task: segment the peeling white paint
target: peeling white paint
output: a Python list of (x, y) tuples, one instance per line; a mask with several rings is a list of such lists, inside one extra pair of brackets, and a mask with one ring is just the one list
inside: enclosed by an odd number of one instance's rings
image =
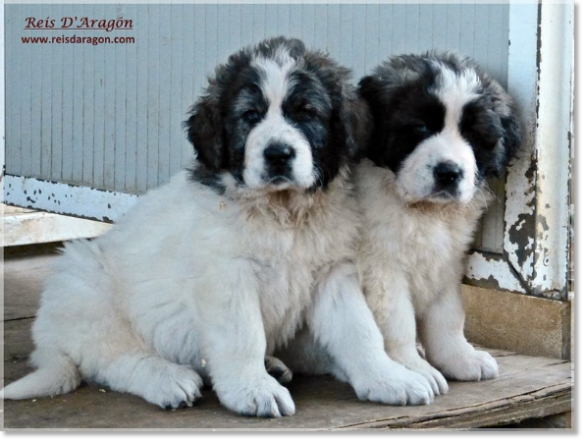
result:
[[(538, 5), (535, 1), (533, 4), (510, 4), (510, 36), (508, 82), (508, 89), (515, 99), (526, 125), (524, 146), (519, 151), (518, 158), (509, 169), (506, 186), (505, 230), (504, 247), (506, 258), (518, 273), (525, 278), (529, 278), (532, 272), (533, 261), (532, 250), (533, 243), (523, 244), (514, 241), (514, 235), (510, 235), (511, 230), (521, 227), (525, 229), (524, 237), (532, 234), (523, 217), (530, 217), (534, 214), (535, 184), (535, 177), (527, 173), (533, 165), (536, 128), (536, 111), (538, 100), (538, 74), (535, 68), (537, 63), (538, 29)], [(526, 256), (526, 260), (522, 260), (519, 252), (523, 252)]]
[(527, 293), (512, 272), (509, 264), (504, 259), (490, 259), (479, 253), (475, 252), (468, 257), (466, 276), (473, 280), (491, 282), (497, 282), (499, 289), (523, 293)]
[(572, 85), (574, 4), (570, 3), (553, 5), (543, 1), (541, 26), (542, 44), (540, 55), (541, 65), (538, 125), (536, 145), (538, 160), (536, 211), (536, 244), (532, 288), (535, 293), (558, 291), (565, 295), (568, 281), (569, 227), (569, 194), (570, 154), (572, 131), (572, 114), (573, 92)]
[(7, 175), (4, 179), (4, 201), (8, 204), (24, 207), (29, 207), (55, 213), (78, 216), (103, 221), (116, 221), (136, 203), (138, 196), (116, 192), (105, 191), (60, 183), (49, 182), (30, 178), (11, 176)]
[(569, 2), (519, 4), (514, 2), (510, 6), (510, 39), (508, 89), (515, 99), (526, 123), (525, 146), (519, 153), (518, 158), (509, 169), (506, 184), (504, 255), (493, 260), (477, 252), (471, 256), (467, 275), (469, 279), (496, 281), (501, 288), (523, 292), (527, 290), (532, 294), (558, 297), (565, 295), (568, 279), (570, 148), (572, 138), (573, 4)]

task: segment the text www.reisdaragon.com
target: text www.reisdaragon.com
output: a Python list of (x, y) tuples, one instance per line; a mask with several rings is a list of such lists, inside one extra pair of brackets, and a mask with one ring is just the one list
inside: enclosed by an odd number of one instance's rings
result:
[(88, 44), (92, 45), (109, 44), (135, 44), (135, 37), (111, 37), (107, 36), (103, 37), (84, 37), (72, 35), (72, 36), (33, 37), (21, 37), (22, 43), (27, 44)]

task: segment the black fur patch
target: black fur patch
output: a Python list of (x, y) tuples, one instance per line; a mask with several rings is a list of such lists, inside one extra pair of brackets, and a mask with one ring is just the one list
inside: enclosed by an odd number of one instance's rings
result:
[(224, 194), (225, 190), (226, 190), (222, 182), (219, 174), (211, 171), (202, 165), (198, 167), (188, 169), (189, 173), (189, 176), (192, 181), (200, 183), (212, 189), (220, 195)]

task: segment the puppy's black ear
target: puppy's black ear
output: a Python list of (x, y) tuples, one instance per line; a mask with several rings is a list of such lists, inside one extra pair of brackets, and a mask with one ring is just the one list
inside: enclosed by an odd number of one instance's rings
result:
[(224, 168), (226, 158), (224, 146), (224, 135), (221, 112), (219, 94), (215, 82), (210, 80), (210, 85), (207, 91), (208, 93), (199, 100), (190, 110), (191, 117), (183, 123), (187, 131), (187, 138), (193, 145), (197, 154), (198, 161), (202, 163), (206, 168), (213, 172), (217, 172)]
[(381, 77), (373, 76), (367, 76), (362, 78), (359, 84), (359, 94), (366, 101), (374, 116), (384, 115), (384, 105), (385, 101), (384, 98), (387, 92), (384, 86), (384, 82)]
[(363, 157), (371, 134), (372, 125), (371, 116), (367, 103), (361, 98), (357, 94), (353, 89), (342, 95), (341, 103), (338, 111), (334, 111), (332, 122), (332, 129), (334, 140), (337, 146), (345, 145), (346, 152), (348, 159), (353, 160)]
[(509, 115), (500, 117), (501, 122), (504, 133), (504, 141), (503, 141), (506, 153), (506, 163), (509, 163), (515, 156), (523, 141), (523, 129), (518, 114), (513, 107)]
[(369, 109), (367, 105), (358, 95), (356, 88), (350, 84), (351, 71), (344, 67), (340, 66), (324, 52), (311, 52), (306, 55), (305, 61), (307, 68), (317, 76), (325, 87), (331, 101), (332, 111), (329, 131), (331, 135), (329, 142), (336, 150), (344, 155), (349, 161), (358, 157), (365, 146), (366, 139), (369, 135), (370, 126)]
[(492, 176), (501, 177), (521, 146), (523, 141), (523, 128), (519, 114), (511, 97), (498, 84), (492, 83), (490, 89), (498, 91), (492, 96), (494, 109), (490, 112), (499, 136), (498, 145), (498, 155), (492, 155), (492, 166), (487, 168), (486, 174)]

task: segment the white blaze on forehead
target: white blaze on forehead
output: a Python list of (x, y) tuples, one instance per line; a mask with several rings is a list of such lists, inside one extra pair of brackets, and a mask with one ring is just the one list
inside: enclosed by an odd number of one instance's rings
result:
[(295, 61), (284, 48), (279, 48), (276, 52), (274, 58), (256, 58), (251, 64), (262, 72), (263, 76), (260, 87), (269, 105), (269, 111), (279, 109), (291, 85), (289, 75), (295, 65)]
[[(312, 160), (311, 146), (303, 133), (289, 122), (283, 114), (282, 105), (292, 85), (289, 75), (298, 65), (285, 48), (279, 48), (272, 58), (259, 57), (253, 60), (251, 65), (263, 75), (260, 87), (268, 105), (267, 113), (248, 135), (245, 148), (245, 159), (244, 180), (250, 188), (260, 188), (266, 186), (266, 174), (267, 168), (264, 151), (272, 143), (281, 143), (292, 147), (295, 154), (291, 162), (291, 169), (294, 185), (306, 188), (310, 187), (316, 179)], [(283, 183), (283, 188), (292, 184)]]
[(440, 64), (441, 73), (439, 79), (439, 85), (435, 92), (446, 107), (445, 126), (446, 129), (458, 129), (458, 127), (463, 107), (469, 102), (479, 97), (478, 91), (481, 85), (480, 81), (474, 70), (470, 69), (466, 69), (460, 72), (456, 72)]

